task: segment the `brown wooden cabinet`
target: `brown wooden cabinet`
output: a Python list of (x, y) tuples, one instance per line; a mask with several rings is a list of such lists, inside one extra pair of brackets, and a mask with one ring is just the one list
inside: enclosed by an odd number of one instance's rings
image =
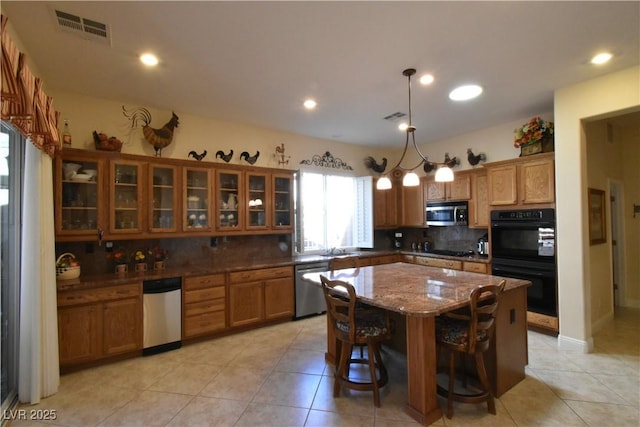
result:
[(104, 302), (103, 307), (103, 353), (106, 355), (113, 355), (138, 350), (140, 347), (140, 340), (142, 336), (142, 325), (140, 321), (140, 315), (141, 307), (139, 298), (133, 297), (114, 301)]
[(277, 267), (265, 269), (249, 270), (229, 273), (229, 306), (230, 326), (234, 327), (255, 324), (268, 320), (290, 317), (294, 315), (294, 295), (293, 272), (292, 267)]
[(145, 196), (144, 189), (145, 191), (144, 169), (146, 165), (142, 162), (129, 160), (112, 160), (109, 164), (110, 171), (109, 178), (110, 185), (109, 206), (109, 232), (112, 234), (140, 234), (146, 230), (144, 213), (146, 209)]
[(469, 173), (455, 173), (454, 181), (445, 183), (443, 182), (436, 182), (434, 177), (428, 177), (424, 182), (424, 197), (426, 201), (470, 200), (471, 196), (471, 178)]
[(245, 172), (245, 195), (244, 200), (246, 201), (244, 205), (245, 225), (245, 229), (250, 230), (264, 230), (268, 229), (271, 223), (271, 206), (272, 198), (269, 196), (271, 192), (271, 183), (270, 174), (266, 173), (251, 172)]
[(68, 240), (91, 239), (97, 238), (99, 230), (107, 229), (107, 207), (104, 183), (107, 174), (104, 159), (89, 152), (77, 150), (71, 151), (65, 150), (64, 155), (56, 158), (54, 174), (55, 192), (54, 200), (55, 228), (56, 236)]
[(292, 173), (286, 173), (272, 173), (272, 183), (271, 187), (272, 191), (271, 197), (267, 199), (271, 208), (271, 229), (280, 232), (289, 232), (293, 231), (293, 216), (294, 212), (293, 199), (293, 177)]
[(385, 190), (381, 190), (375, 189), (374, 196), (374, 227), (378, 229), (393, 228), (397, 228), (399, 223), (398, 220), (398, 183), (394, 183), (391, 189)]
[(84, 290), (58, 292), (58, 322), (59, 356), (61, 367), (66, 368), (96, 361), (107, 357), (137, 352), (142, 349), (142, 294), (140, 282), (122, 285)]
[(177, 232), (180, 222), (180, 196), (179, 167), (170, 165), (161, 165), (149, 164), (149, 199), (147, 203), (148, 208), (148, 230), (152, 233), (158, 233)]
[(451, 269), (456, 270), (462, 270), (462, 261), (445, 259), (441, 258), (424, 257), (420, 256), (415, 256), (414, 263), (416, 264), (434, 267), (441, 268)]
[(538, 206), (545, 207), (555, 204), (554, 152), (535, 155), (506, 161), (496, 162), (484, 165), (487, 169), (489, 202), (491, 206), (517, 207)]
[(61, 366), (78, 364), (95, 360), (100, 357), (102, 349), (102, 341), (100, 308), (100, 304), (95, 304), (72, 306), (58, 309), (59, 361)]
[(244, 194), (242, 193), (243, 183), (243, 172), (235, 170), (216, 170), (215, 194), (216, 230), (227, 232), (241, 231), (243, 229), (244, 211), (240, 206), (244, 206)]
[(400, 226), (411, 227), (422, 227), (426, 226), (425, 206), (423, 185), (423, 181), (421, 180), (420, 185), (412, 187), (401, 186), (401, 222)]
[(485, 263), (466, 261), (463, 262), (462, 270), (465, 271), (478, 273), (487, 274), (490, 272), (489, 264)]
[[(56, 241), (94, 240), (99, 238), (112, 240), (135, 239), (202, 234), (210, 235), (214, 230), (220, 235), (290, 233), (293, 229), (294, 204), (293, 199), (293, 171), (200, 162), (193, 166), (194, 162), (175, 159), (150, 158), (134, 155), (73, 149), (65, 149), (57, 158), (54, 172)], [(85, 179), (84, 170), (92, 172), (91, 179)], [(79, 177), (71, 178), (76, 172), (80, 173)]]
[(213, 274), (202, 276), (185, 278), (183, 286), (183, 336), (185, 339), (209, 334), (226, 329), (226, 282), (224, 274)]
[(212, 170), (202, 167), (182, 167), (182, 186), (183, 190), (182, 207), (182, 231), (190, 233), (210, 233), (213, 228), (213, 220), (212, 216), (214, 212), (212, 208), (213, 192), (212, 194), (213, 180), (213, 174)]
[(471, 176), (471, 198), (469, 202), (468, 228), (488, 228), (489, 226), (490, 212), (488, 194), (488, 178), (485, 170), (476, 170)]

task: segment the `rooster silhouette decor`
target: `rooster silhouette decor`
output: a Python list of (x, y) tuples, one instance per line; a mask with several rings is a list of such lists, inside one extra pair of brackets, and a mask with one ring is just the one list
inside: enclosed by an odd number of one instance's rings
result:
[(196, 151), (192, 150), (188, 153), (189, 158), (190, 157), (193, 157), (195, 160), (200, 161), (204, 159), (204, 158), (207, 154), (207, 150), (204, 150), (203, 153), (199, 154)]
[(172, 118), (161, 128), (152, 128), (150, 125), (152, 119), (150, 113), (146, 108), (140, 107), (136, 108), (131, 111), (127, 111), (123, 105), (123, 113), (131, 122), (131, 128), (134, 128), (141, 123), (144, 137), (154, 148), (156, 157), (161, 157), (161, 153), (162, 149), (168, 146), (173, 141), (174, 129), (178, 127), (179, 121), (179, 117), (174, 113), (172, 113)]
[(245, 160), (245, 161), (251, 165), (255, 164), (261, 152), (257, 151), (255, 155), (251, 156), (249, 154), (247, 151), (243, 151), (240, 155), (240, 158)]
[(216, 153), (216, 158), (220, 158), (221, 159), (227, 163), (231, 160), (232, 157), (234, 152), (232, 148), (227, 155), (222, 150), (218, 150)]

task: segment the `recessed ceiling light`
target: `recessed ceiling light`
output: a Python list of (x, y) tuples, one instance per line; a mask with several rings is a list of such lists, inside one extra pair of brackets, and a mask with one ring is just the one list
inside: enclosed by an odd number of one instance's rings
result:
[(430, 74), (426, 74), (422, 76), (421, 76), (419, 80), (421, 84), (426, 85), (432, 84), (434, 80), (434, 76)]
[(305, 108), (309, 110), (314, 109), (317, 105), (316, 101), (312, 99), (306, 99), (303, 104)]
[(450, 92), (449, 97), (451, 100), (458, 101), (463, 101), (472, 99), (477, 97), (483, 92), (483, 88), (478, 85), (465, 85), (456, 88)]
[(148, 66), (156, 66), (158, 63), (158, 58), (154, 55), (150, 53), (145, 53), (140, 56), (140, 61), (144, 64)]
[(595, 65), (599, 65), (607, 63), (612, 57), (613, 56), (612, 54), (607, 52), (603, 52), (596, 55), (591, 59), (591, 63)]

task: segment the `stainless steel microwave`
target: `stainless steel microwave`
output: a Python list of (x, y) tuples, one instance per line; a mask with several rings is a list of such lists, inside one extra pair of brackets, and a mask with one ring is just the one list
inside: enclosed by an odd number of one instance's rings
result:
[(428, 226), (466, 226), (468, 223), (468, 202), (441, 202), (439, 203), (427, 203), (426, 208), (426, 222)]

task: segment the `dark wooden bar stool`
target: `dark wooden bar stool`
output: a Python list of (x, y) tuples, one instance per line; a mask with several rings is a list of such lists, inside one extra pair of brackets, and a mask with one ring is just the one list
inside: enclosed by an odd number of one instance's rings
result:
[[(487, 402), (488, 412), (492, 414), (496, 414), (495, 404), (491, 386), (488, 379), (484, 363), (483, 354), (489, 347), (495, 328), (495, 316), (498, 306), (500, 296), (507, 282), (503, 279), (498, 285), (480, 286), (473, 289), (469, 296), (469, 305), (459, 310), (442, 314), (436, 318), (436, 337), (439, 348), (448, 351), (448, 389), (438, 385), (438, 393), (447, 397), (447, 404), (446, 417), (451, 418), (453, 414), (453, 401), (473, 403)], [(471, 379), (477, 379), (479, 391), (467, 393), (458, 393), (455, 389), (456, 372), (462, 374), (464, 388), (468, 387), (468, 373), (464, 362), (467, 356), (474, 356), (476, 377)], [(455, 358), (457, 352), (464, 363), (456, 371)]]
[[(389, 319), (386, 312), (369, 306), (356, 304), (356, 295), (354, 287), (349, 283), (339, 280), (330, 280), (321, 275), (321, 281), (327, 305), (327, 316), (338, 343), (339, 356), (336, 362), (334, 373), (334, 385), (333, 396), (338, 398), (341, 386), (356, 390), (373, 391), (375, 406), (380, 407), (380, 396), (379, 389), (387, 383), (388, 375), (380, 354), (381, 342), (391, 338)], [(369, 365), (370, 381), (366, 382), (357, 380), (350, 377), (350, 367), (352, 363)], [(353, 347), (359, 345), (367, 345), (367, 357), (354, 359), (352, 355)]]

